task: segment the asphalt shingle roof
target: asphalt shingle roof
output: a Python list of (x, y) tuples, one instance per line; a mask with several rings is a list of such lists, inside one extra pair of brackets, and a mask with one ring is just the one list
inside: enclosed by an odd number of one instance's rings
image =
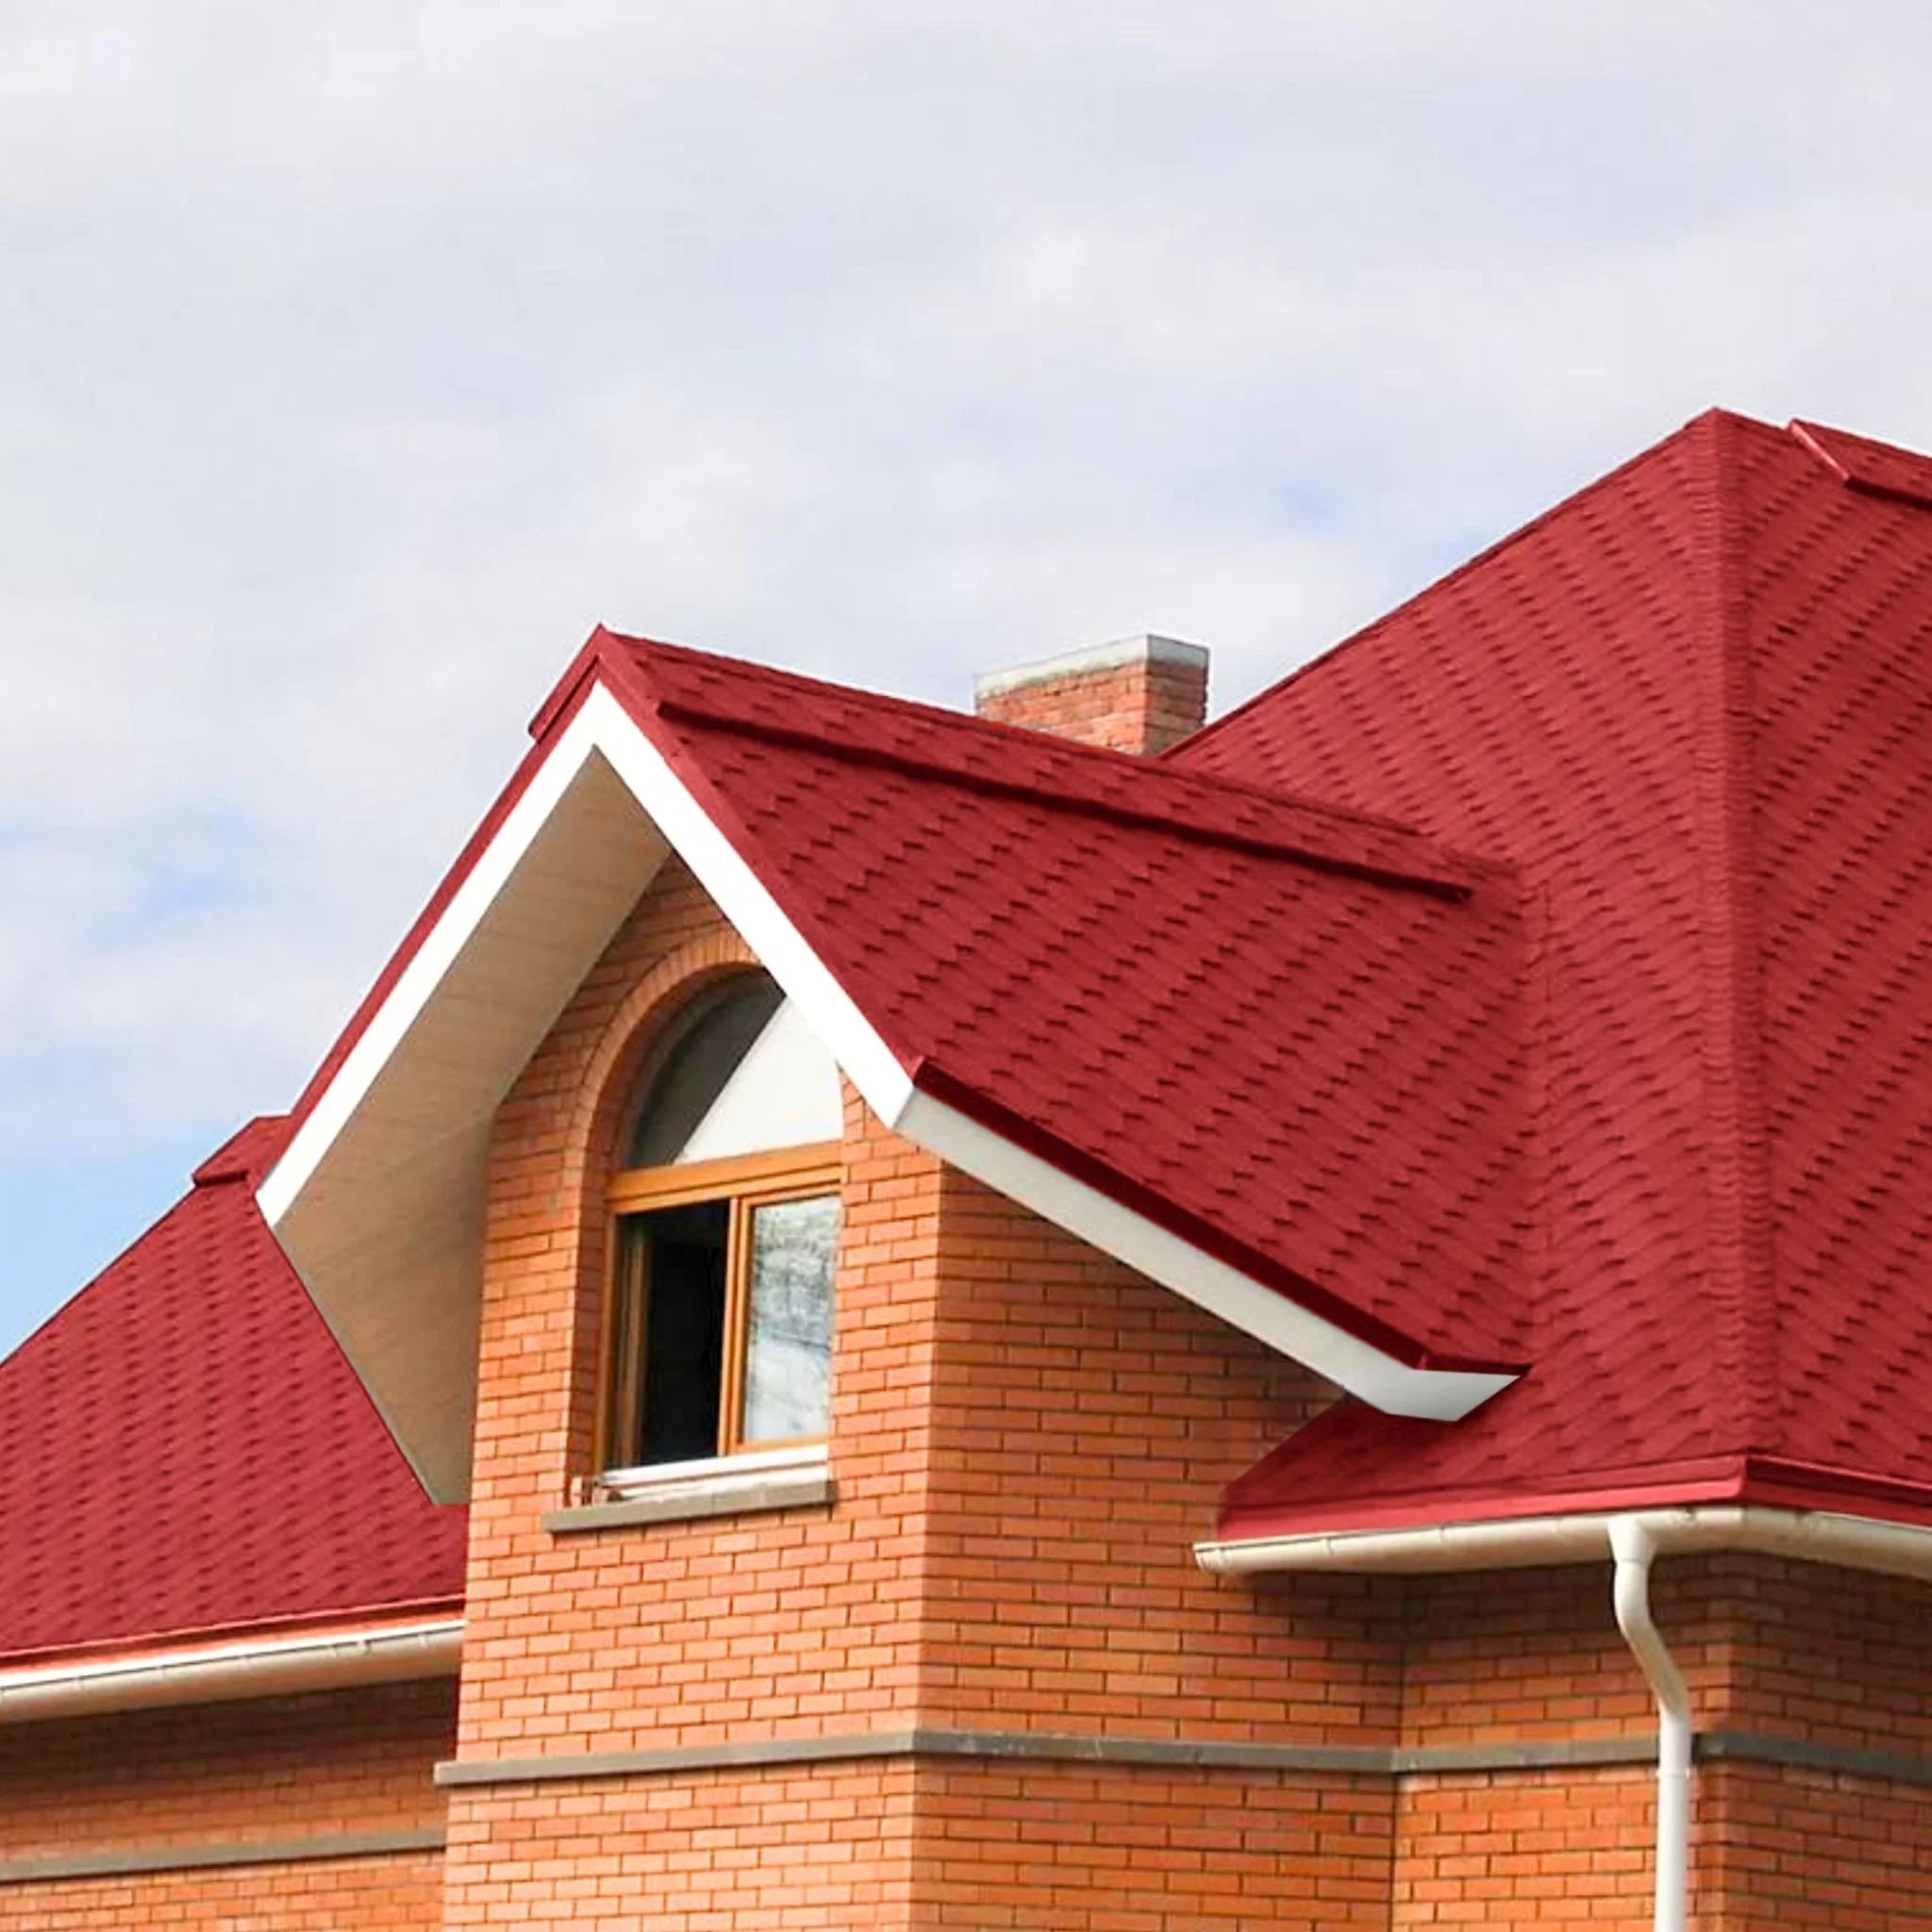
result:
[[(1324, 658), (1153, 764), (600, 630), (536, 720), (537, 747), (303, 1099), (310, 1105), (594, 678), (628, 709), (921, 1088), (1310, 1308), (1415, 1362), (1528, 1365), (1521, 1380), (1457, 1424), (1405, 1421), (1343, 1399), (1233, 1487), (1221, 1528), (1229, 1537), (1719, 1497), (1932, 1519), (1932, 459), (1807, 424), (1786, 430), (1713, 411), (1569, 500)], [(186, 1200), (1, 1366), (0, 1657), (453, 1602), (461, 1592), (463, 1513), (428, 1503), (255, 1208), (253, 1188), (289, 1129), (258, 1122), (203, 1168)]]
[(430, 1504), (255, 1207), (252, 1187), (281, 1138), (280, 1121), (254, 1122), (198, 1170), (191, 1192), (0, 1366), (0, 1657), (16, 1663), (37, 1655), (277, 1624), (381, 1618), (457, 1603), (463, 1592), (464, 1511)]
[(1347, 1402), (1307, 1428), (1232, 1491), (1222, 1532), (1233, 1536), (1666, 1497), (1807, 1502), (1932, 1519), (1932, 460), (1811, 425), (1784, 429), (1714, 411), (1612, 474), (1175, 752), (1180, 767), (1314, 791), (1510, 860), (1543, 912), (1537, 1058), (1540, 1260), (1532, 1282), (1531, 1373), (1457, 1425), (1406, 1424)]

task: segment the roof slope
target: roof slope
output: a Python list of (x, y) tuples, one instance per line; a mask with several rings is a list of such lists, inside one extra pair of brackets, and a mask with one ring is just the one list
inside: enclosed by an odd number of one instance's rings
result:
[(459, 1601), (463, 1588), (464, 1512), (430, 1505), (254, 1206), (253, 1184), (283, 1131), (278, 1121), (255, 1122), (197, 1171), (191, 1193), (0, 1365), (0, 1658), (276, 1624), (384, 1614)]
[(1510, 858), (1547, 911), (1541, 1128), (1551, 1272), (1527, 1376), (1459, 1424), (1406, 1424), (1344, 1403), (1304, 1431), (1230, 1491), (1223, 1534), (1245, 1535), (1675, 1497), (1839, 1502), (1932, 1519), (1932, 1193), (1923, 1179), (1932, 1124), (1932, 460), (1807, 425), (1789, 431), (1713, 411), (1602, 480), (1171, 755), (1179, 768), (1312, 791)]
[(1342, 1326), (1411, 1361), (1507, 1366), (1520, 1360), (1524, 1215), (1521, 920), (1514, 878), (1383, 821), (967, 718), (608, 634), (593, 654), (601, 676), (721, 826), (921, 1089)]

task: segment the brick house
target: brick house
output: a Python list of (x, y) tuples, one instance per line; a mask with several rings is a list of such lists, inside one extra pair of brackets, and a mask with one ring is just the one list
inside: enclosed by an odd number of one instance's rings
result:
[(1153, 639), (985, 682), (977, 720), (597, 631), (533, 722), (533, 749), (292, 1110), (238, 1133), (165, 1218), (0, 1367), (0, 1927), (991, 1927), (1125, 1932), (1580, 1923), (1932, 1927), (1932, 459), (1823, 428), (1709, 413), (1206, 729), (1204, 657)]

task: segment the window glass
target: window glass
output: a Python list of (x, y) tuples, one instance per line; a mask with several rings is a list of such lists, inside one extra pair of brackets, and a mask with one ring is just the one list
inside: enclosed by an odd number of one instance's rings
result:
[(761, 973), (737, 975), (716, 991), (698, 1000), (647, 1077), (647, 1097), (634, 1124), (625, 1166), (636, 1169), (665, 1165), (675, 1160), (783, 1000), (777, 984)]
[(640, 1083), (608, 1189), (613, 1228), (598, 1438), (602, 1469), (615, 1473), (820, 1440), (826, 1434), (843, 1105), (839, 1068), (799, 1010), (763, 972), (740, 972), (709, 986), (672, 1024)]
[(746, 1289), (747, 1309), (741, 1437), (745, 1442), (781, 1441), (823, 1435), (828, 1424), (832, 1286), (840, 1205), (836, 1194), (752, 1205)]
[(727, 1249), (731, 1204), (713, 1200), (628, 1217), (623, 1222), (614, 1339), (617, 1363), (629, 1365), (630, 1388), (615, 1391), (610, 1450), (614, 1462), (630, 1466), (708, 1457), (716, 1454), (726, 1330)]

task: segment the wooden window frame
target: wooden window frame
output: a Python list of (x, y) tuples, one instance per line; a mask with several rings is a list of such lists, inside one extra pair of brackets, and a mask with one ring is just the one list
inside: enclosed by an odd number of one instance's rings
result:
[(744, 1440), (741, 1420), (746, 1350), (749, 1337), (751, 1217), (758, 1208), (781, 1202), (840, 1194), (842, 1178), (842, 1143), (826, 1141), (752, 1155), (617, 1172), (608, 1183), (606, 1280), (599, 1345), (600, 1366), (594, 1464), (600, 1474), (617, 1474), (610, 1457), (622, 1418), (636, 1416), (641, 1406), (648, 1319), (648, 1279), (625, 1283), (625, 1249), (622, 1224), (634, 1216), (669, 1208), (722, 1202), (728, 1205), (724, 1346), (714, 1460), (748, 1452), (769, 1452), (822, 1441), (824, 1437)]

